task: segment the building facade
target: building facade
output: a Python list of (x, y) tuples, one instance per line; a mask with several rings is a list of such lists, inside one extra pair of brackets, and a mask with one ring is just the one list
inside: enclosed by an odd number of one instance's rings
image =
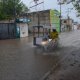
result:
[(44, 11), (32, 12), (27, 14), (27, 17), (32, 20), (31, 21), (28, 25), (29, 26), (29, 30), (31, 30), (32, 32), (33, 26), (38, 26), (38, 25), (42, 26), (47, 29), (51, 29), (56, 28), (57, 31), (60, 32), (60, 20), (59, 16), (60, 16), (59, 12), (56, 10), (42, 10)]
[(61, 30), (62, 32), (66, 31), (70, 31), (73, 30), (73, 25), (74, 27), (73, 22), (73, 20), (71, 19), (62, 19), (61, 24)]
[(15, 24), (14, 20), (9, 21), (7, 20), (5, 21), (0, 21), (0, 39), (13, 39), (17, 38), (26, 37), (28, 36), (28, 27), (27, 22), (16, 22)]

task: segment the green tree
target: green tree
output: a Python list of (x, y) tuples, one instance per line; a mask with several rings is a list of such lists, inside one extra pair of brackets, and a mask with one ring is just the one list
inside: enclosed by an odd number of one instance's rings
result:
[(78, 16), (80, 16), (80, 0), (76, 1), (76, 0), (73, 2), (73, 4), (78, 13), (77, 17)]
[(25, 5), (21, 0), (1, 0), (0, 3), (0, 20), (5, 19), (12, 19), (16, 16), (21, 14), (21, 13), (29, 11), (28, 10), (28, 9)]

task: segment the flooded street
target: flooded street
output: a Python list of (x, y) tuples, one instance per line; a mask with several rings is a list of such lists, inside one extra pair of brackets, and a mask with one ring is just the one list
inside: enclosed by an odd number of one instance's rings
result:
[[(63, 47), (62, 53), (61, 52), (60, 58), (62, 54), (62, 56), (64, 57), (61, 58), (60, 59), (57, 63), (57, 65), (55, 69), (53, 67), (53, 71), (52, 69), (51, 74), (49, 74), (45, 80), (80, 80), (80, 31), (78, 30), (76, 31), (75, 31), (67, 33), (61, 33), (60, 37), (64, 37), (60, 39), (60, 42)], [(64, 49), (65, 48), (67, 49)]]
[(60, 62), (64, 60), (69, 54), (79, 49), (80, 47), (80, 31), (74, 31), (72, 32), (61, 33), (60, 36), (60, 45), (58, 49), (54, 50), (54, 52), (47, 53), (45, 52), (40, 52), (40, 51), (39, 49), (36, 53), (35, 49), (37, 48), (33, 47), (32, 41), (32, 37), (25, 38), (21, 39), (5, 40), (1, 40), (0, 43), (0, 80), (40, 80), (42, 76), (43, 77), (45, 73), (49, 71), (53, 66), (55, 66), (56, 63), (59, 63), (61, 66), (61, 63)]
[(0, 80), (80, 80), (80, 0), (0, 0)]
[(32, 38), (24, 38), (22, 39), (5, 40), (1, 40), (0, 43), (0, 80), (39, 80), (46, 72), (50, 70), (50, 69), (56, 61), (57, 59), (58, 61), (58, 56), (54, 55), (55, 56), (47, 55), (46, 55), (42, 53), (35, 53), (34, 49), (35, 49), (32, 45)]

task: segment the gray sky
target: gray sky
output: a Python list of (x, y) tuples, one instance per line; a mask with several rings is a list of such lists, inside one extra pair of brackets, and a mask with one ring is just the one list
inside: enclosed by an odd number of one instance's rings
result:
[[(60, 5), (59, 7), (57, 0), (44, 0), (44, 2), (45, 3), (40, 5), (40, 7), (39, 5), (37, 9), (40, 10), (49, 9), (55, 9), (59, 10), (60, 9)], [(68, 8), (72, 8), (73, 7), (72, 4), (67, 4), (69, 5), (64, 4), (63, 6), (62, 4), (62, 17), (63, 15), (65, 19), (67, 16), (67, 12)], [(80, 18), (77, 18), (76, 16), (76, 12), (73, 8), (73, 10), (71, 10), (70, 15), (70, 17), (74, 19), (75, 21), (80, 22)], [(34, 5), (34, 2), (31, 2), (34, 0), (21, 0), (29, 7)], [(34, 8), (32, 8), (33, 11), (37, 10)], [(40, 0), (40, 2), (43, 1), (43, 0)]]

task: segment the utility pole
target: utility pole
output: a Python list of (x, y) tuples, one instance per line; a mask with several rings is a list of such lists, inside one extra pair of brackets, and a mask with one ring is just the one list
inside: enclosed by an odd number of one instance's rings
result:
[(60, 5), (60, 33), (61, 31), (61, 16), (62, 14), (61, 11), (62, 13), (61, 8), (61, 2)]
[(3, 14), (5, 10), (5, 0), (3, 0), (2, 2), (3, 10)]
[[(38, 38), (39, 36), (39, 30), (40, 26), (39, 28), (40, 24), (39, 13), (37, 10), (37, 14), (38, 24)], [(36, 3), (40, 0), (34, 0), (34, 1), (36, 5), (36, 11), (37, 9), (37, 4), (39, 3)]]
[[(40, 26), (40, 22), (39, 13), (38, 10), (37, 13), (38, 25), (39, 26)], [(36, 3), (40, 0), (34, 0), (34, 1), (36, 5), (36, 8), (38, 5), (38, 3)], [(38, 33), (39, 31), (39, 27), (38, 28)], [(36, 9), (37, 10), (37, 7)]]
[(16, 23), (16, 7), (15, 0), (14, 0), (13, 5), (14, 3), (14, 20)]
[(61, 20), (62, 15), (62, 11), (61, 7), (62, 9), (62, 4), (63, 4), (65, 3), (61, 0), (57, 0), (59, 5), (60, 5), (60, 17), (59, 15), (60, 19), (60, 33), (61, 31)]
[[(15, 32), (16, 33), (17, 33), (16, 30), (16, 7), (15, 0), (13, 1), (13, 5), (14, 3), (13, 10), (14, 20)], [(14, 34), (14, 36), (15, 36), (15, 35)], [(16, 35), (16, 37), (17, 37), (17, 36)]]
[[(37, 22), (38, 28), (38, 38), (39, 36), (39, 30), (40, 26), (39, 28), (40, 24), (40, 20), (39, 11), (35, 10), (37, 11), (37, 15), (38, 23)], [(35, 4), (35, 5), (30, 7), (30, 8), (37, 7), (39, 5), (44, 3), (44, 1), (39, 3), (37, 2), (40, 0), (33, 0)]]
[(67, 24), (69, 30), (69, 12), (70, 12), (68, 7), (67, 19), (68, 19), (68, 23)]

